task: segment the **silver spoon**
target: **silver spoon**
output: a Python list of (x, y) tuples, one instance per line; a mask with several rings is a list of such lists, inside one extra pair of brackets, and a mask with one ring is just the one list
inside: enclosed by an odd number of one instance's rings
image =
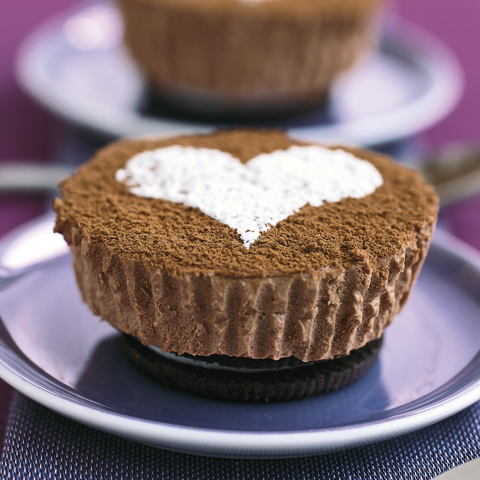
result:
[(444, 207), (459, 203), (480, 194), (480, 148), (476, 148), (459, 145), (452, 145), (439, 152), (423, 159), (420, 165), (416, 166), (422, 173), (428, 182), (433, 183), (440, 200), (440, 206)]
[(9, 193), (48, 192), (52, 191), (56, 189), (60, 181), (70, 175), (76, 169), (72, 166), (54, 164), (46, 164), (24, 161), (18, 161), (16, 162), (10, 161), (0, 163), (0, 192)]

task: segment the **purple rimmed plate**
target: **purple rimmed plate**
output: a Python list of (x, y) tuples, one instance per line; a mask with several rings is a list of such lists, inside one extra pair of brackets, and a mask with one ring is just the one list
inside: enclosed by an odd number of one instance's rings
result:
[[(275, 404), (249, 405), (211, 401), (164, 388), (143, 377), (120, 354), (117, 344), (117, 333), (106, 323), (93, 316), (81, 300), (76, 286), (69, 256), (52, 232), (53, 220), (49, 215), (22, 227), (0, 243), (0, 376), (25, 395), (59, 413), (89, 426), (143, 443), (186, 453), (214, 456), (250, 458), (272, 458), (319, 454), (378, 441), (424, 427), (456, 413), (480, 399), (480, 254), (442, 231), (438, 231), (419, 279), (404, 310), (387, 331), (380, 359), (370, 372), (356, 383), (340, 391), (310, 399)], [(37, 264), (29, 267), (27, 258), (34, 249)], [(39, 245), (47, 252), (42, 256)]]

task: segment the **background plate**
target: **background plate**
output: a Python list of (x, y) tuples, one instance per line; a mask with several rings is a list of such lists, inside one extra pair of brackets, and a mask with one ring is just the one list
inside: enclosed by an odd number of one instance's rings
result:
[[(145, 82), (122, 47), (122, 22), (117, 10), (110, 4), (94, 3), (54, 19), (36, 29), (25, 41), (19, 53), (17, 65), (17, 78), (25, 90), (41, 104), (67, 120), (112, 137), (149, 134), (175, 134), (210, 130), (218, 125), (185, 121), (142, 114), (139, 108), (145, 98)], [(414, 135), (439, 121), (458, 103), (463, 87), (461, 68), (455, 57), (439, 40), (422, 30), (397, 19), (388, 21), (379, 50), (343, 77), (333, 88), (328, 108), (292, 117), (287, 120), (270, 124), (290, 131), (292, 135), (308, 140), (342, 140), (368, 145), (376, 145)]]
[[(377, 441), (423, 427), (455, 413), (480, 399), (480, 263), (478, 253), (439, 231), (408, 305), (388, 330), (379, 361), (369, 373), (358, 382), (340, 391), (310, 399), (275, 404), (249, 405), (211, 401), (164, 388), (143, 377), (121, 356), (116, 342), (117, 334), (108, 324), (99, 322), (81, 301), (75, 283), (69, 256), (63, 255), (23, 273), (0, 293), (0, 376), (23, 393), (42, 404), (68, 417), (101, 430), (158, 447), (195, 454), (231, 457), (267, 458), (319, 454)], [(15, 260), (23, 248), (27, 255), (41, 240), (48, 259), (52, 251), (46, 248), (46, 238), (52, 230), (53, 218), (47, 217), (22, 228), (0, 244), (0, 266), (8, 265), (13, 279)]]

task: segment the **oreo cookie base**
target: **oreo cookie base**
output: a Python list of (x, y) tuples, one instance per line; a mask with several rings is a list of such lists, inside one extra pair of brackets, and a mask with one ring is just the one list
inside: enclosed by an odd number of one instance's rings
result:
[(247, 403), (264, 403), (303, 399), (341, 389), (362, 377), (376, 362), (383, 342), (382, 338), (371, 341), (359, 349), (352, 351), (349, 355), (329, 360), (305, 363), (293, 357), (281, 359), (277, 361), (269, 359), (262, 360), (214, 355), (207, 357), (158, 353), (130, 335), (122, 334), (119, 338), (120, 349), (132, 365), (144, 375), (164, 386), (206, 398), (225, 401)]

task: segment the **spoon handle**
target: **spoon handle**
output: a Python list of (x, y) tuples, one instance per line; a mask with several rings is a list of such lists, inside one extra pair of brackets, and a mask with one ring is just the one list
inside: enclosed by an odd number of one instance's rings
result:
[(0, 192), (8, 193), (11, 192), (48, 192), (56, 189), (60, 181), (65, 178), (73, 172), (73, 167), (63, 165), (49, 164), (45, 164), (23, 161), (16, 162), (4, 162), (0, 163)]

